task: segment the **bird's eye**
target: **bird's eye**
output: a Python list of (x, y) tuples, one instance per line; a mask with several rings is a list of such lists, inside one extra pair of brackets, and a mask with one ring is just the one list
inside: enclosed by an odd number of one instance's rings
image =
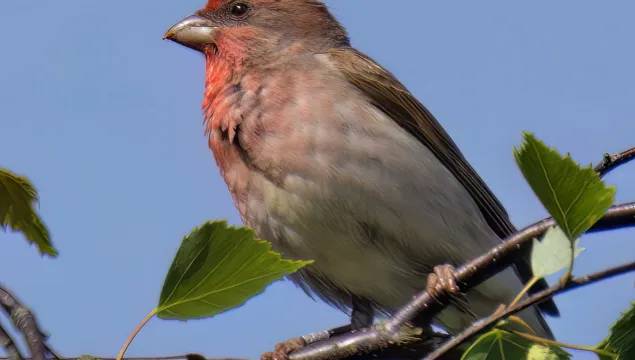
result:
[(241, 17), (245, 16), (248, 12), (249, 8), (246, 4), (242, 3), (236, 3), (231, 6), (230, 11), (233, 16), (237, 17)]

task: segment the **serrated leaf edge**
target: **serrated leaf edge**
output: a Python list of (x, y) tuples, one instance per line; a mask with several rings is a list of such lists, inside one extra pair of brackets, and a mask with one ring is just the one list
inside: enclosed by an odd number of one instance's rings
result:
[[(589, 178), (565, 213), (556, 195), (551, 180), (546, 171), (542, 158), (538, 152), (536, 146), (530, 146), (537, 144), (544, 146), (545, 149), (558, 155), (559, 158), (564, 161), (569, 161), (578, 168), (581, 172), (590, 172), (589, 175), (594, 176), (600, 181), (606, 190), (610, 190), (598, 199), (597, 203), (601, 203), (608, 198), (614, 198), (616, 191), (615, 186), (607, 186), (596, 171), (595, 172), (591, 165), (587, 167), (583, 167), (578, 163), (573, 160), (569, 152), (563, 157), (556, 148), (548, 145), (543, 141), (539, 139), (532, 132), (522, 131), (524, 141), (519, 148), (514, 147), (514, 156), (518, 164), (520, 158), (521, 152), (526, 151), (533, 150), (536, 155), (554, 200), (565, 224), (557, 224), (566, 229), (566, 235), (576, 237), (588, 230), (593, 224), (583, 231), (576, 235), (580, 227), (588, 223), (591, 218), (590, 212), (579, 225), (572, 231), (567, 220), (567, 215), (570, 209), (577, 203), (583, 192), (588, 186), (591, 180)], [(519, 166), (521, 172), (526, 179), (523, 169)], [(533, 192), (537, 195), (531, 184), (529, 184)], [(532, 139), (535, 143), (531, 143)]]
[[(245, 236), (240, 239), (240, 241), (236, 241), (235, 247), (228, 252), (223, 259), (216, 264), (216, 265), (198, 284), (185, 294), (177, 301), (168, 305), (167, 304), (178, 287), (178, 285), (173, 288), (171, 293), (166, 299), (163, 306), (156, 307), (158, 312), (162, 312), (167, 311), (178, 316), (180, 318), (184, 317), (168, 309), (194, 301), (201, 301), (201, 299), (207, 296), (255, 281), (274, 274), (273, 272), (258, 276), (234, 285), (219, 289), (194, 297), (190, 299), (184, 300), (189, 294), (201, 286), (208, 277), (237, 249), (240, 244), (246, 237), (251, 235), (257, 244), (265, 245), (265, 250), (270, 256), (274, 256), (275, 260), (282, 262), (285, 265), (292, 265), (300, 268), (315, 262), (312, 260), (291, 260), (283, 259), (281, 254), (271, 250), (272, 244), (268, 241), (256, 238), (253, 229), (244, 226), (240, 227), (239, 226), (227, 225), (227, 220), (216, 220), (214, 221), (207, 221), (200, 226), (196, 227), (187, 235), (183, 238), (182, 243), (195, 232), (200, 230), (205, 226), (217, 224), (222, 225), (226, 230), (241, 231), (246, 231)], [(205, 249), (204, 246), (190, 263), (177, 282), (179, 284), (191, 266)], [(205, 302), (212, 306), (221, 307), (211, 303)], [(284, 274), (279, 277), (282, 278)]]

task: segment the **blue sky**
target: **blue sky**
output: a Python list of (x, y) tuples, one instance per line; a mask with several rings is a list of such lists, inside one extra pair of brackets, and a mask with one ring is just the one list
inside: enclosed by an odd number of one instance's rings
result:
[[(232, 223), (241, 223), (203, 136), (201, 109), (204, 70), (202, 56), (160, 38), (172, 23), (203, 5), (203, 0), (152, 2), (119, 0), (42, 2), (6, 0), (0, 2), (0, 32), (3, 36), (0, 67), (0, 165), (30, 177), (41, 194), (41, 211), (61, 255), (57, 260), (43, 259), (18, 235), (0, 233), (0, 280), (35, 311), (43, 327), (52, 334), (50, 341), (63, 355), (115, 355), (134, 326), (156, 305), (164, 276), (183, 235), (207, 219), (227, 218)], [(438, 118), (503, 203), (520, 227), (547, 215), (515, 167), (511, 149), (520, 143), (522, 130), (527, 130), (584, 164), (599, 161), (604, 152), (613, 153), (635, 145), (635, 24), (632, 20), (635, 4), (631, 1), (438, 2), (426, 1), (331, 0), (328, 4), (349, 30), (354, 44), (396, 74)], [(211, 319), (184, 323), (154, 319), (143, 329), (129, 350), (129, 356), (201, 353), (211, 357), (231, 356), (255, 358), (281, 340), (346, 323), (344, 314), (311, 300), (289, 283), (279, 282), (241, 308)], [(600, 341), (610, 325), (635, 297), (633, 274), (557, 297), (563, 317), (548, 320), (559, 340), (590, 345)], [(635, 249), (633, 229), (583, 237), (581, 245), (589, 249), (578, 259), (576, 275), (632, 260)], [(635, 200), (635, 166), (630, 164), (609, 175), (606, 181), (617, 186), (617, 201)], [(594, 359), (582, 354), (575, 359)]]

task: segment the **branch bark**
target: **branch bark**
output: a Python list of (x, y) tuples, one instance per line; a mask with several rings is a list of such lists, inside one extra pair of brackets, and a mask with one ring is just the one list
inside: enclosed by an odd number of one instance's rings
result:
[(23, 360), (23, 357), (20, 351), (17, 347), (15, 342), (5, 329), (0, 325), (0, 341), (3, 347), (8, 355), (10, 360)]
[(606, 153), (603, 158), (603, 159), (594, 169), (601, 177), (620, 166), (625, 164), (635, 159), (635, 148), (632, 148), (625, 151), (612, 155)]
[(32, 359), (37, 360), (45, 360), (47, 353), (55, 356), (54, 352), (46, 343), (48, 336), (40, 329), (34, 316), (25, 306), (20, 303), (17, 299), (7, 288), (0, 284), (0, 305), (6, 313), (10, 316), (13, 323), (20, 331), (24, 337), (28, 346)]
[[(348, 333), (318, 342), (293, 352), (289, 356), (289, 360), (315, 360), (350, 357), (349, 353), (353, 350), (364, 349), (370, 351), (380, 350), (385, 343), (399, 339), (399, 332), (407, 322), (417, 315), (431, 319), (447, 306), (449, 300), (445, 294), (437, 294), (436, 299), (431, 298), (425, 290), (387, 321), (366, 331), (354, 333)], [(504, 242), (487, 253), (469, 262), (457, 269), (455, 275), (460, 291), (465, 292), (506, 268), (513, 262), (519, 253), (529, 246), (533, 238), (539, 237), (556, 224), (552, 218), (547, 218), (527, 227), (510, 237)], [(635, 226), (635, 202), (612, 206), (601, 220), (596, 223), (588, 232), (596, 232), (620, 228)]]
[[(438, 294), (434, 300), (427, 291), (423, 291), (412, 301), (391, 317), (382, 329), (371, 329), (364, 335), (347, 334), (321, 341), (298, 350), (290, 354), (290, 360), (314, 360), (346, 354), (344, 347), (354, 348), (360, 346), (366, 349), (381, 349), (383, 343), (398, 336), (398, 331), (409, 321), (417, 315), (424, 317), (430, 321), (447, 306), (450, 300), (445, 294)], [(511, 265), (521, 251), (525, 251), (530, 244), (532, 239), (541, 236), (549, 228), (556, 224), (553, 218), (547, 218), (525, 228), (508, 238), (500, 245), (494, 248), (487, 253), (460, 267), (455, 273), (457, 284), (462, 292), (466, 292)], [(611, 207), (602, 219), (595, 224), (588, 232), (595, 232), (635, 226), (635, 202)], [(635, 147), (617, 154), (611, 155), (605, 154), (602, 161), (593, 169), (602, 177), (621, 166), (635, 159)]]
[[(534, 295), (517, 304), (477, 322), (456, 337), (434, 332), (417, 333), (405, 324), (417, 315), (432, 319), (449, 304), (450, 299), (443, 292), (432, 299), (426, 290), (419, 294), (408, 304), (386, 321), (371, 328), (352, 333), (349, 326), (319, 332), (302, 337), (309, 345), (288, 355), (290, 360), (351, 359), (386, 358), (416, 358), (427, 355), (426, 359), (460, 359), (461, 353), (456, 349), (462, 342), (497, 323), (501, 319), (557, 294), (614, 276), (635, 270), (634, 262), (558, 284)], [(465, 292), (500, 272), (513, 263), (518, 254), (529, 246), (532, 239), (540, 236), (556, 223), (552, 218), (547, 218), (521, 230), (487, 253), (458, 268), (455, 275), (460, 291)], [(115, 360), (110, 358), (88, 356), (61, 358), (46, 344), (47, 337), (40, 329), (32, 313), (25, 307), (0, 283), (0, 305), (11, 317), (26, 339), (32, 357), (26, 360), (45, 360), (47, 355), (60, 360)], [(602, 219), (587, 232), (595, 232), (635, 226), (635, 202), (611, 207)], [(610, 157), (607, 153), (594, 170), (602, 176), (635, 158), (635, 147)], [(1, 360), (23, 360), (22, 356), (8, 334), (0, 326), (0, 340), (10, 356)], [(125, 358), (132, 360), (210, 360), (196, 353), (178, 356)], [(221, 358), (216, 360), (244, 360), (233, 358)]]
[[(527, 227), (506, 239), (503, 243), (476, 259), (460, 267), (456, 272), (457, 281), (464, 284), (458, 286), (464, 291), (477, 285), (501, 271), (508, 266), (512, 264), (520, 249), (528, 247), (531, 240), (540, 236), (549, 228), (557, 224), (555, 220), (550, 217)], [(390, 324), (395, 329), (403, 325), (414, 317), (421, 310), (428, 320), (432, 320), (448, 303), (449, 299), (445, 296), (443, 300), (432, 299), (426, 290), (418, 295), (416, 299), (392, 317)], [(611, 207), (605, 216), (587, 232), (593, 232), (631, 226), (635, 225), (633, 214), (635, 210), (635, 202), (615, 207)], [(595, 170), (601, 177), (635, 158), (635, 147), (612, 156), (605, 155), (600, 164), (596, 166)]]
[(501, 320), (551, 297), (568, 291), (635, 270), (635, 262), (628, 263), (584, 276), (571, 279), (569, 282), (565, 283), (560, 282), (556, 285), (550, 288), (537, 293), (530, 297), (510, 307), (499, 313), (495, 313), (484, 319), (478, 321), (455, 337), (452, 338), (425, 358), (424, 360), (434, 360), (440, 358), (452, 350), (471, 337), (493, 326)]

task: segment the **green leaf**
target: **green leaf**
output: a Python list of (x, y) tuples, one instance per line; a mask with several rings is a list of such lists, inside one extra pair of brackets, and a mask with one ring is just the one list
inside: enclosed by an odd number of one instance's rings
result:
[(628, 360), (635, 359), (635, 302), (632, 302), (630, 309), (622, 313), (620, 318), (611, 326), (609, 334), (605, 340), (598, 346), (599, 349), (606, 350), (618, 354), (618, 360)]
[(515, 334), (499, 329), (494, 329), (489, 332), (484, 334), (475, 341), (466, 351), (460, 360), (514, 360), (518, 359), (545, 360), (564, 360), (572, 358), (569, 353), (558, 347), (546, 345), (531, 341)]
[(253, 231), (245, 227), (228, 227), (225, 221), (206, 222), (201, 228), (196, 228), (184, 238), (165, 279), (159, 302), (157, 314), (159, 318), (185, 320), (209, 317), (242, 305), (250, 298), (261, 293), (269, 284), (313, 262), (311, 261), (294, 261), (282, 259), (280, 255), (270, 250), (271, 246), (269, 242), (255, 239)]
[(56, 257), (58, 253), (51, 242), (48, 230), (35, 209), (38, 199), (37, 193), (34, 187), (26, 177), (20, 176), (0, 167), (0, 228), (6, 231), (7, 227), (14, 231), (22, 232), (29, 242), (36, 244), (41, 254)]
[(596, 354), (599, 360), (619, 360), (618, 357), (618, 355), (614, 354), (608, 355), (610, 354), (604, 354), (598, 353)]
[(527, 360), (551, 360), (570, 359), (572, 355), (565, 351), (561, 348), (554, 346), (548, 346), (543, 344), (534, 343), (529, 349), (527, 356)]
[(525, 178), (546, 209), (562, 229), (569, 239), (574, 239), (586, 231), (600, 219), (614, 202), (615, 186), (606, 186), (591, 166), (582, 168), (572, 160), (570, 156), (562, 157), (556, 150), (549, 147), (529, 133), (524, 133), (524, 141), (519, 150), (514, 148), (514, 155), (517, 163)]
[[(531, 265), (534, 276), (540, 278), (548, 276), (561, 270), (567, 268), (571, 265), (571, 242), (567, 237), (560, 227), (556, 226), (548, 229), (540, 242), (534, 238), (531, 255)], [(573, 244), (575, 250), (574, 257), (576, 257), (585, 249), (578, 247), (579, 239), (576, 239)]]

